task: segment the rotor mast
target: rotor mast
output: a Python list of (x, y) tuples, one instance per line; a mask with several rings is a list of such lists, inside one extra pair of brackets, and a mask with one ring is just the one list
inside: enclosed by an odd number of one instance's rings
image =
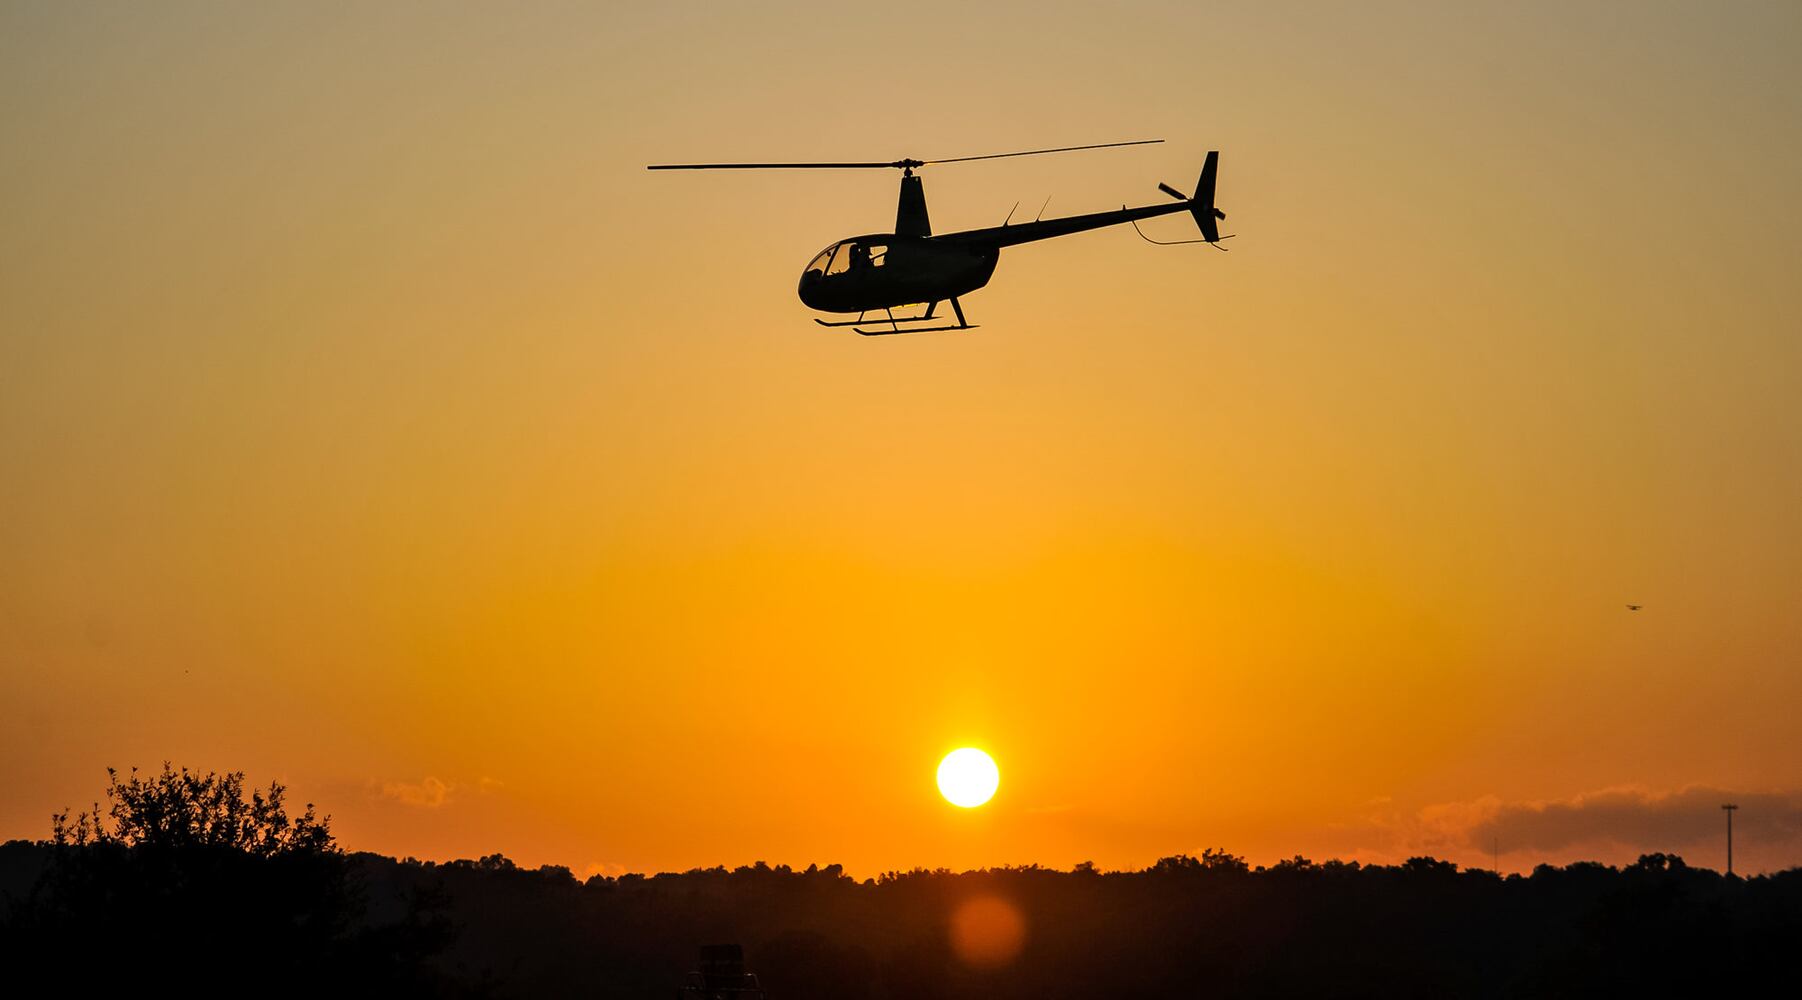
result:
[(905, 167), (901, 180), (894, 232), (897, 236), (926, 238), (932, 235), (928, 212), (921, 178), (916, 175), (911, 167)]

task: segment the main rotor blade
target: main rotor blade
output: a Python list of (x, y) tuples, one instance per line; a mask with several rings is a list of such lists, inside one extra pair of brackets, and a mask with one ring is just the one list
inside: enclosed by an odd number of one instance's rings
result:
[(1163, 139), (1152, 139), (1065, 147), (952, 158), (925, 160), (925, 164), (939, 164), (1051, 153), (1161, 143)]
[(894, 162), (811, 162), (807, 163), (719, 163), (697, 164), (664, 164), (647, 166), (648, 170), (751, 169), (836, 169), (859, 168), (897, 168), (903, 164)]
[(904, 159), (888, 162), (835, 162), (663, 164), (646, 166), (650, 170), (757, 169), (881, 169), (888, 168), (907, 169), (932, 164), (941, 164), (1063, 152), (1162, 143), (1164, 139), (1151, 139), (1053, 148), (930, 160)]

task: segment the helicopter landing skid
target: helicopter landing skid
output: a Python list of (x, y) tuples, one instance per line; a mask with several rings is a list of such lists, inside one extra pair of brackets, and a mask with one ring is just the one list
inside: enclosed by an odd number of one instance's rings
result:
[[(924, 315), (909, 317), (895, 317), (890, 309), (884, 309), (885, 317), (873, 319), (862, 312), (855, 321), (829, 322), (815, 318), (815, 322), (824, 327), (853, 327), (855, 332), (863, 336), (887, 336), (906, 333), (925, 333), (975, 329), (979, 327), (968, 323), (957, 300), (953, 297), (950, 301), (957, 316), (957, 323), (932, 327), (906, 326), (934, 321), (937, 302), (929, 303)], [(869, 323), (881, 323), (885, 321), (891, 326), (888, 330), (867, 330), (860, 328)]]
[(915, 328), (899, 328), (887, 330), (868, 330), (858, 329), (854, 331), (860, 335), (868, 337), (893, 335), (977, 329), (981, 327), (973, 325), (948, 325), (935, 327)]

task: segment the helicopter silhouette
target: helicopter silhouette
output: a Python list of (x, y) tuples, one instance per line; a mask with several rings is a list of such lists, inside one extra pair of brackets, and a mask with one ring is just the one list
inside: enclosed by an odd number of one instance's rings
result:
[[(771, 169), (901, 169), (902, 175), (894, 232), (847, 237), (822, 250), (804, 269), (797, 290), (802, 303), (819, 312), (858, 315), (850, 321), (814, 320), (826, 328), (850, 327), (863, 336), (975, 329), (967, 320), (958, 298), (989, 283), (1003, 248), (1128, 223), (1184, 211), (1192, 213), (1203, 239), (1178, 241), (1147, 241), (1161, 244), (1206, 243), (1224, 251), (1216, 222), (1227, 217), (1214, 203), (1219, 151), (1208, 152), (1192, 197), (1162, 182), (1157, 187), (1178, 203), (1152, 205), (1010, 225), (1012, 212), (1002, 226), (932, 235), (922, 182), (914, 170), (930, 165), (1160, 143), (1162, 138), (929, 160), (907, 158), (888, 162), (714, 163), (650, 165), (648, 170)], [(957, 323), (929, 327), (939, 303), (949, 301)], [(895, 317), (894, 307), (925, 304), (922, 315)], [(886, 321), (888, 329), (863, 329), (867, 325)]]

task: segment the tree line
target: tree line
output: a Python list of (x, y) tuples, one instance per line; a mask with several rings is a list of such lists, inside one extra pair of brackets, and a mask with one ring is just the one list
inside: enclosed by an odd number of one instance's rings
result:
[[(580, 880), (564, 867), (521, 868), (500, 854), (441, 864), (342, 851), (312, 807), (290, 816), (281, 785), (245, 792), (241, 773), (198, 775), (165, 767), (159, 775), (111, 775), (106, 808), (53, 816), (50, 840), (0, 844), (0, 959), (16, 981), (63, 983), (82, 993), (175, 985), (191, 995), (391, 993), (406, 996), (672, 997), (704, 944), (737, 942), (773, 999), (894, 1000), (1195, 995), (1245, 997), (1711, 995), (1760, 981), (1795, 982), (1802, 929), (1802, 869), (1745, 879), (1687, 866), (1678, 856), (1653, 853), (1622, 869), (1586, 861), (1507, 877), (1422, 856), (1394, 866), (1294, 858), (1256, 868), (1224, 850), (1168, 857), (1141, 871), (1105, 872), (1086, 862), (1067, 872), (1033, 865), (964, 872), (919, 869), (854, 880), (839, 866), (756, 865)], [(1014, 915), (1012, 950), (999, 962), (973, 963), (955, 939), (959, 914), (976, 899)]]

